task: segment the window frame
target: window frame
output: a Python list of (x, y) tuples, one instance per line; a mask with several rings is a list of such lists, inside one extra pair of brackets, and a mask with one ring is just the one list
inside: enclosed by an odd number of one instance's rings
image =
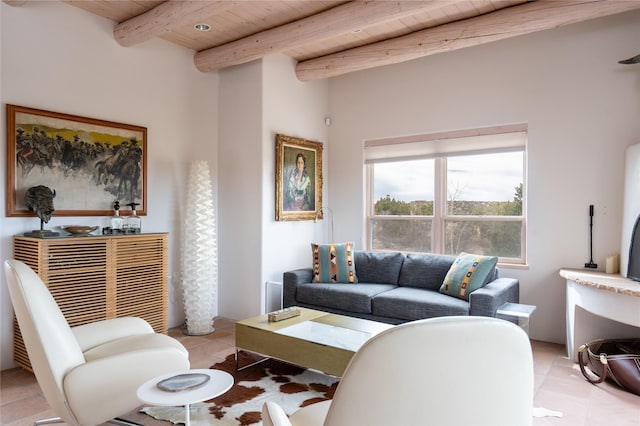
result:
[[(465, 130), (413, 136), (365, 141), (365, 165), (366, 195), (365, 222), (366, 246), (368, 250), (373, 250), (373, 221), (378, 220), (431, 220), (431, 249), (433, 253), (444, 253), (445, 236), (446, 222), (517, 222), (521, 223), (520, 248), (520, 257), (499, 257), (498, 264), (514, 268), (525, 267), (527, 263), (526, 237), (527, 221), (527, 156), (528, 130), (526, 124)], [(474, 155), (499, 152), (522, 152), (522, 183), (523, 187), (522, 202), (522, 214), (518, 216), (504, 216), (450, 215), (447, 210), (448, 198), (447, 189), (447, 158), (462, 155)], [(430, 216), (396, 215), (374, 215), (374, 164), (382, 162), (396, 162), (416, 160), (428, 158), (434, 159), (434, 213)], [(452, 139), (457, 140), (482, 136), (504, 135), (505, 133), (520, 134), (524, 138), (521, 147), (492, 147), (488, 144), (483, 150), (482, 142), (470, 145), (470, 149), (457, 149), (452, 152), (421, 153), (420, 146), (416, 149), (409, 144), (417, 143), (427, 150), (439, 151), (437, 145)], [(375, 151), (382, 148), (391, 154), (396, 146), (400, 146), (400, 151), (414, 151), (414, 155), (401, 155), (396, 158), (388, 158), (374, 151), (374, 159), (367, 157), (367, 148), (372, 146)], [(468, 148), (462, 140), (460, 147)]]

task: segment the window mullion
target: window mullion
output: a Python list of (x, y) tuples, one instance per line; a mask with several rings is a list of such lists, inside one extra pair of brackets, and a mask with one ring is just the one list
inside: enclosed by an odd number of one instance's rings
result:
[(436, 158), (434, 166), (434, 214), (432, 226), (432, 247), (434, 253), (444, 253), (444, 218), (446, 214), (446, 158)]

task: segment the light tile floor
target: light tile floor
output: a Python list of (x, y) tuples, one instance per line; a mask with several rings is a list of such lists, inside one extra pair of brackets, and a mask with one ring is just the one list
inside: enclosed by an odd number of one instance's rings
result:
[[(534, 418), (533, 425), (600, 425), (607, 426), (640, 425), (640, 397), (621, 390), (614, 385), (607, 383), (595, 387), (584, 380), (578, 366), (566, 358), (564, 345), (532, 341), (535, 365), (535, 398), (534, 405), (562, 413), (562, 418), (550, 417)], [(55, 416), (42, 395), (33, 375), (19, 368), (14, 368), (0, 372), (0, 425), (5, 426), (30, 426), (35, 420)], [(189, 351), (192, 368), (207, 368), (220, 361), (235, 350), (234, 341), (234, 322), (222, 318), (215, 321), (216, 332), (206, 336), (187, 336), (179, 329), (171, 329), (169, 334), (180, 340)], [(148, 426), (171, 426), (170, 423), (155, 420), (135, 410), (121, 416)]]

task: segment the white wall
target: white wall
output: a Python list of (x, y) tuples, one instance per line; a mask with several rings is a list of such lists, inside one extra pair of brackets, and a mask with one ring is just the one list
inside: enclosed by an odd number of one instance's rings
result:
[(328, 105), (328, 81), (302, 83), (295, 78), (294, 61), (283, 55), (274, 55), (258, 61), (220, 71), (220, 180), (225, 183), (220, 187), (220, 315), (228, 318), (239, 319), (259, 314), (264, 311), (264, 293), (266, 280), (281, 282), (283, 271), (310, 265), (311, 260), (310, 241), (322, 236), (322, 223), (315, 224), (311, 221), (275, 222), (275, 134), (280, 133), (326, 143), (327, 132), (324, 122)]
[[(112, 32), (114, 23), (59, 2), (28, 2), (23, 7), (14, 7), (1, 3), (1, 71), (0, 90), (3, 130), (6, 103), (143, 126), (148, 128), (148, 215), (142, 218), (143, 232), (170, 232), (170, 274), (179, 270), (179, 240), (184, 188), (188, 163), (196, 158), (210, 161), (214, 191), (217, 184), (218, 73), (199, 73), (193, 65), (193, 52), (162, 41), (151, 41), (132, 48), (122, 48), (115, 42)], [(0, 313), (1, 369), (12, 367), (12, 312), (4, 276), (0, 273)], [(12, 236), (39, 227), (39, 221), (34, 218), (8, 218), (0, 217), (0, 259), (4, 261), (12, 255)], [(178, 276), (170, 280), (170, 326), (182, 324), (183, 316)], [(71, 223), (106, 226), (107, 217), (58, 217), (54, 215), (48, 226), (54, 227)], [(3, 132), (3, 146), (0, 150), (0, 163), (5, 164), (5, 138)], [(5, 177), (3, 172), (0, 178), (0, 189), (4, 195)]]
[(220, 208), (219, 227), (219, 312), (221, 316), (234, 319), (241, 319), (259, 314), (261, 305), (261, 257), (262, 209), (261, 200), (263, 159), (262, 132), (262, 61), (255, 61), (220, 71), (220, 126), (219, 173), (221, 183), (219, 197)]
[[(282, 271), (311, 266), (311, 253), (310, 242), (325, 242), (328, 235), (328, 220), (317, 221), (275, 221), (275, 137), (277, 133), (323, 143), (323, 173), (326, 177), (329, 169), (328, 158), (329, 147), (327, 143), (328, 128), (325, 124), (325, 119), (328, 115), (328, 80), (300, 82), (295, 75), (295, 61), (285, 55), (274, 55), (264, 59), (264, 101), (263, 105), (264, 117), (263, 138), (264, 146), (263, 185), (262, 192), (264, 209), (263, 216), (263, 280), (282, 282)], [(331, 206), (326, 185), (323, 185), (323, 206)]]
[(502, 269), (502, 275), (520, 278), (521, 302), (537, 305), (531, 324), (531, 337), (545, 341), (565, 342), (565, 290), (557, 271), (563, 267), (581, 268), (589, 260), (588, 223), (588, 204), (594, 204), (594, 261), (603, 269), (606, 255), (620, 250), (624, 157), (625, 147), (640, 141), (640, 65), (618, 65), (617, 61), (638, 54), (640, 35), (640, 12), (636, 11), (561, 28), (425, 58), (402, 64), (354, 73), (331, 79), (329, 97), (333, 125), (330, 130), (329, 192), (336, 215), (336, 239), (364, 242), (364, 221), (362, 146), (366, 139), (490, 126), (509, 123), (529, 123), (528, 165), (528, 270)]

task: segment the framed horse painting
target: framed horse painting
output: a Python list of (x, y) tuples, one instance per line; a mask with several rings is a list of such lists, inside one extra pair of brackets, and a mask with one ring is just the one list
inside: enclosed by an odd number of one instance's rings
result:
[(24, 195), (29, 188), (42, 185), (54, 190), (54, 216), (112, 216), (114, 201), (119, 201), (125, 215), (130, 213), (124, 206), (135, 202), (138, 215), (146, 215), (147, 205), (146, 177), (147, 173), (147, 129), (143, 127), (7, 104), (6, 111), (7, 137), (6, 216), (34, 216), (24, 204)]

